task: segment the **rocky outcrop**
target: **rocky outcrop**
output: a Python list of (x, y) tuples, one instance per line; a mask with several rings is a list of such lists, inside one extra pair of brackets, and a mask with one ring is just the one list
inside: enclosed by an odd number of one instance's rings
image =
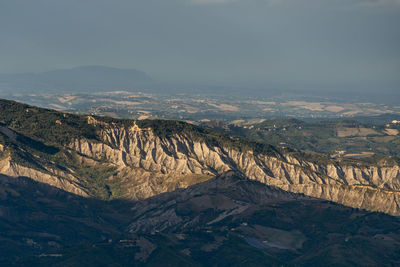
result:
[[(348, 206), (383, 212), (400, 216), (400, 167), (396, 165), (377, 165), (373, 166), (355, 165), (347, 165), (332, 161), (324, 164), (312, 162), (294, 154), (287, 153), (272, 155), (255, 153), (254, 151), (241, 149), (234, 145), (223, 145), (217, 141), (210, 142), (205, 138), (195, 138), (184, 131), (163, 137), (154, 133), (151, 128), (140, 128), (135, 124), (130, 127), (119, 126), (115, 123), (100, 122), (92, 117), (88, 117), (88, 124), (95, 125), (100, 129), (97, 140), (81, 138), (74, 139), (64, 150), (79, 160), (77, 170), (82, 166), (100, 170), (112, 168), (116, 170), (103, 178), (100, 190), (107, 191), (110, 198), (142, 199), (180, 188), (184, 188), (203, 181), (230, 170), (241, 172), (248, 178), (292, 192), (333, 201)], [(59, 168), (50, 164), (43, 165), (41, 170), (18, 164), (8, 157), (2, 157), (0, 172), (13, 177), (24, 176), (40, 181), (82, 196), (95, 196), (96, 191), (89, 192), (87, 186), (92, 182), (78, 172), (74, 172), (65, 166)]]
[(12, 161), (11, 157), (8, 157), (0, 160), (0, 174), (6, 175), (12, 177), (28, 177), (38, 182), (45, 183), (58, 188), (78, 195), (87, 197), (89, 195), (82, 188), (78, 183), (78, 180), (72, 175), (56, 169), (55, 168), (47, 170), (40, 171), (36, 169), (23, 166)]
[[(251, 151), (241, 151), (233, 147), (213, 146), (208, 144), (204, 141), (195, 141), (189, 136), (183, 133), (163, 138), (156, 135), (149, 129), (140, 129), (136, 125), (130, 129), (121, 127), (105, 127), (101, 133), (103, 141), (97, 143), (82, 139), (76, 140), (70, 144), (70, 148), (88, 157), (100, 159), (117, 164), (121, 168), (130, 168), (143, 170), (148, 174), (148, 178), (143, 181), (134, 189), (136, 196), (148, 197), (154, 194), (169, 191), (175, 189), (165, 187), (161, 190), (155, 188), (152, 178), (164, 181), (173, 177), (185, 180), (183, 177), (190, 175), (204, 175), (210, 177), (231, 170), (239, 171), (251, 179), (289, 191), (329, 200), (353, 207), (384, 212), (395, 215), (400, 215), (399, 201), (400, 175), (400, 166), (354, 166), (331, 163), (324, 165), (318, 164), (288, 155), (279, 158), (274, 156), (255, 154)], [(190, 183), (176, 184), (175, 188), (189, 186)], [(147, 192), (140, 195), (140, 191)]]

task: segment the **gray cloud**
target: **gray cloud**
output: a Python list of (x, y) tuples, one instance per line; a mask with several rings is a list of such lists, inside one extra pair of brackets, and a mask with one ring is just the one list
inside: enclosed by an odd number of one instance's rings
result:
[[(347, 5), (350, 6), (354, 6), (375, 7), (385, 7), (389, 6), (396, 7), (400, 7), (400, 0), (359, 0), (357, 1), (347, 1)], [(253, 1), (255, 0), (185, 0), (183, 1), (188, 1), (195, 4), (227, 4), (241, 1), (242, 2), (246, 2)], [(286, 3), (294, 3), (294, 0), (260, 0), (257, 2), (264, 2), (272, 5), (276, 5)], [(343, 5), (343, 2), (339, 1), (335, 2), (340, 5)]]
[(358, 88), (398, 88), (400, 83), (399, 75), (400, 69), (400, 33), (397, 28), (400, 23), (400, 10), (395, 0), (305, 0), (301, 1), (289, 0), (240, 0), (224, 2), (209, 0), (195, 3), (191, 0), (78, 0), (2, 0), (0, 4), (0, 72), (40, 71), (82, 65), (106, 65), (142, 69), (159, 81), (184, 81), (190, 83), (229, 84), (261, 84), (274, 87), (323, 88), (351, 87)]
[(238, 0), (191, 0), (192, 3), (197, 4), (215, 4), (228, 3), (233, 2)]
[[(255, 0), (185, 0), (195, 4), (228, 4), (238, 2), (253, 1)], [(261, 0), (265, 3), (276, 5), (274, 4), (280, 4), (286, 1), (286, 2), (289, 0)]]
[(385, 7), (387, 6), (400, 7), (400, 0), (364, 0), (359, 2), (361, 6), (370, 7)]

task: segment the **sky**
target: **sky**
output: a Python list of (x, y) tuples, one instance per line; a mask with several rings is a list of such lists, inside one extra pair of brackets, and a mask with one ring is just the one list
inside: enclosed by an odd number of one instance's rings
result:
[(101, 65), (124, 68), (133, 68), (144, 71), (154, 79), (163, 82), (178, 82), (192, 84), (260, 86), (282, 88), (330, 90), (400, 90), (400, 0), (34, 0), (0, 0), (0, 73), (38, 72), (84, 65)]

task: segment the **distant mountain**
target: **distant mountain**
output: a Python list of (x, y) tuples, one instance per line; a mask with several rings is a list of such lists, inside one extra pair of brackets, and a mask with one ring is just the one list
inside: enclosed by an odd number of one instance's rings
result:
[(68, 90), (68, 92), (79, 91), (93, 91), (138, 89), (142, 86), (152, 84), (152, 79), (144, 72), (133, 69), (124, 69), (102, 66), (83, 66), (69, 69), (63, 69), (45, 72), (37, 73), (4, 74), (0, 74), (0, 91), (7, 92), (7, 90), (14, 90), (14, 92), (56, 92), (62, 90)]

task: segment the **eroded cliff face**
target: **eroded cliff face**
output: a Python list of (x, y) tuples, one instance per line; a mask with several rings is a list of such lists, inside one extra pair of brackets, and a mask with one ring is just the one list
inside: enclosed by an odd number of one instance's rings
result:
[[(75, 161), (72, 168), (51, 163), (40, 165), (40, 168), (33, 168), (14, 162), (12, 158), (3, 156), (0, 162), (0, 173), (13, 177), (24, 176), (82, 196), (97, 196), (100, 189), (103, 198), (118, 198), (141, 199), (182, 188), (207, 180), (219, 174), (232, 170), (241, 172), (248, 178), (292, 192), (328, 200), (353, 207), (383, 212), (400, 216), (400, 167), (396, 165), (387, 165), (381, 164), (376, 166), (346, 165), (336, 162), (317, 164), (291, 154), (271, 155), (259, 154), (249, 150), (242, 150), (232, 145), (221, 145), (217, 142), (209, 142), (199, 138), (193, 138), (186, 132), (176, 133), (163, 138), (155, 134), (151, 128), (139, 128), (135, 123), (130, 127), (119, 126), (113, 123), (100, 122), (88, 116), (88, 124), (100, 125), (99, 140), (92, 140), (83, 138), (75, 139), (64, 149), (66, 154), (72, 155)], [(92, 189), (94, 183), (99, 183), (98, 188)], [(2, 151), (6, 151), (7, 147), (1, 146)], [(101, 182), (97, 179), (101, 175)]]
[(30, 168), (14, 162), (10, 157), (6, 157), (0, 160), (0, 173), (12, 177), (28, 177), (38, 182), (45, 183), (63, 190), (82, 196), (87, 197), (89, 196), (85, 190), (79, 184), (79, 180), (75, 176), (70, 173), (65, 172), (60, 170), (56, 168), (47, 169), (43, 168), (41, 171), (34, 168)]
[[(329, 200), (349, 206), (388, 213), (394, 215), (400, 215), (399, 201), (400, 175), (400, 166), (351, 166), (331, 163), (324, 165), (308, 162), (290, 155), (279, 157), (264, 155), (256, 155), (251, 151), (240, 151), (232, 147), (212, 146), (203, 141), (195, 141), (184, 133), (162, 138), (154, 134), (151, 129), (141, 129), (135, 125), (131, 128), (113, 127), (104, 127), (100, 134), (103, 141), (97, 143), (82, 139), (76, 140), (70, 144), (70, 148), (87, 157), (99, 159), (116, 164), (121, 172), (130, 169), (126, 177), (136, 182), (130, 184), (128, 195), (134, 198), (144, 198), (180, 187), (185, 187), (229, 170), (240, 171), (249, 178), (293, 192)], [(186, 179), (194, 176), (200, 179)]]

